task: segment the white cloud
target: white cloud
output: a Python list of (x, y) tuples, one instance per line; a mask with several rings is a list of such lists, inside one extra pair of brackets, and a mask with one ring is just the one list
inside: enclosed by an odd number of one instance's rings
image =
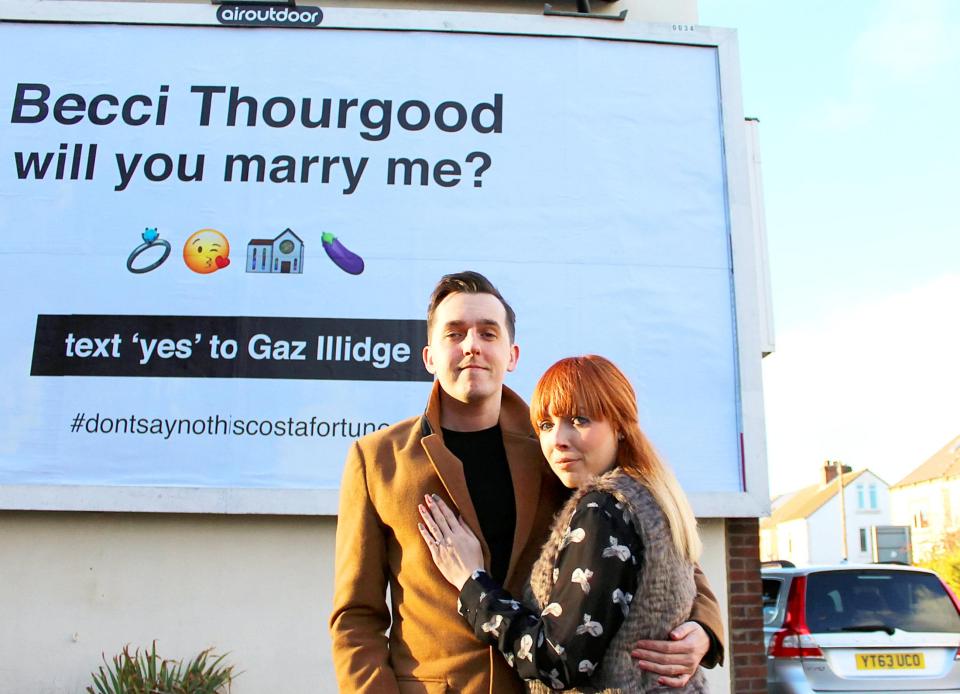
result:
[(777, 336), (777, 352), (763, 361), (770, 486), (772, 493), (782, 493), (816, 482), (824, 459), (839, 459), (857, 469), (867, 467), (893, 485), (960, 432), (960, 275), (948, 275), (906, 293), (885, 297), (874, 302), (834, 314), (820, 324)]

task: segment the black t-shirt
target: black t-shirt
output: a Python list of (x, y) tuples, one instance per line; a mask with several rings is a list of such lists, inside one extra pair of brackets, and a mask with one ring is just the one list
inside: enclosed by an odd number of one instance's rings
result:
[(516, 521), (515, 498), (500, 425), (488, 429), (474, 432), (458, 432), (446, 429), (442, 430), (445, 445), (462, 462), (467, 486), (478, 517), (481, 529), (489, 547), (491, 555), (490, 575), (500, 583), (505, 581), (513, 543)]

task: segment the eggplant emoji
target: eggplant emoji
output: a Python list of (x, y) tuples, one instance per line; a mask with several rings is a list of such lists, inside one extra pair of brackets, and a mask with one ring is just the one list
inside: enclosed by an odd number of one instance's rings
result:
[(364, 269), (364, 262), (362, 258), (348, 249), (332, 234), (328, 232), (323, 232), (321, 238), (323, 247), (330, 259), (342, 270), (350, 274), (357, 275), (361, 274)]

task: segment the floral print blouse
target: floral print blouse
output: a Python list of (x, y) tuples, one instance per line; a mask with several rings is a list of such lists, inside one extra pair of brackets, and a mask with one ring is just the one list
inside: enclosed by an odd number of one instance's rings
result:
[(563, 536), (553, 573), (554, 584), (546, 607), (541, 611), (519, 603), (484, 571), (476, 571), (461, 589), (458, 609), (480, 640), (498, 648), (522, 678), (540, 680), (557, 689), (587, 684), (591, 675), (601, 662), (608, 646), (627, 614), (638, 582), (643, 550), (642, 542), (624, 507), (609, 493), (595, 491), (585, 495), (580, 501)]

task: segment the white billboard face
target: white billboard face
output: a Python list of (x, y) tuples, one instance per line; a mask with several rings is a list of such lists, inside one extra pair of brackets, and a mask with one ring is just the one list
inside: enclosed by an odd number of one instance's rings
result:
[(730, 229), (717, 47), (579, 38), (430, 32), (237, 30), (212, 27), (1, 24), (6, 59), (0, 64), (2, 283), (7, 306), (0, 361), (5, 387), (0, 406), (0, 484), (291, 489), (336, 489), (346, 449), (356, 437), (423, 411), (432, 378), (422, 366), (427, 297), (440, 275), (471, 268), (490, 277), (516, 309), (520, 362), (506, 383), (526, 398), (540, 373), (557, 358), (586, 352), (606, 355), (626, 371), (639, 395), (642, 425), (692, 494), (742, 492), (741, 424)]

